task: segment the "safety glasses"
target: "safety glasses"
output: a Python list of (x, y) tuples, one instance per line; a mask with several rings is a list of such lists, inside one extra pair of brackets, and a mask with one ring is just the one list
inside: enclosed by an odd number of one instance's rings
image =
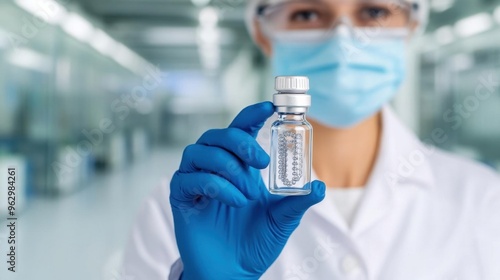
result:
[(361, 28), (400, 29), (408, 28), (415, 22), (418, 5), (402, 0), (309, 0), (289, 0), (287, 1), (272, 1), (267, 4), (263, 4), (259, 6), (257, 12), (258, 20), (264, 32), (269, 36), (279, 33), (290, 31), (315, 31), (316, 35), (333, 30), (341, 23), (346, 23), (352, 27)]

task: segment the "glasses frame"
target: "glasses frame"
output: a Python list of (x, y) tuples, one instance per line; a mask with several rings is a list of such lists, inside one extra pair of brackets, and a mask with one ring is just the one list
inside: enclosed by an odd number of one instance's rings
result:
[[(264, 33), (271, 36), (273, 32), (271, 27), (266, 22), (266, 16), (270, 14), (274, 10), (284, 5), (295, 2), (300, 3), (305, 2), (304, 0), (286, 0), (271, 4), (262, 4), (256, 7), (256, 16), (257, 20), (263, 29)], [(406, 27), (409, 28), (415, 23), (418, 22), (418, 11), (420, 7), (418, 3), (401, 0), (394, 0), (390, 1), (357, 1), (361, 3), (386, 2), (393, 3), (398, 6), (405, 5), (408, 9), (409, 15), (408, 22)], [(325, 32), (331, 32), (336, 28), (339, 23), (338, 21), (332, 21), (329, 27), (325, 28)], [(317, 2), (317, 3), (326, 2), (323, 0), (310, 0), (306, 2)], [(340, 0), (339, 3), (348, 2)], [(372, 26), (367, 28), (373, 28)]]

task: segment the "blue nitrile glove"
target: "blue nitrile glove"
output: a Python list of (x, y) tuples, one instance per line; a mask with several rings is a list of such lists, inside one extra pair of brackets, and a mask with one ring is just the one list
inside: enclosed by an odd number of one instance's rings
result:
[(255, 137), (267, 118), (274, 113), (273, 103), (265, 102), (244, 108), (227, 129), (209, 130), (194, 144), (185, 149), (180, 167), (172, 178), (170, 200), (174, 218), (176, 239), (184, 267), (182, 279), (192, 280), (213, 279), (257, 279), (271, 266), (282, 250), (291, 234), (297, 227), (305, 211), (310, 207), (323, 199), (325, 191), (325, 184), (316, 180), (312, 184), (312, 193), (306, 196), (284, 197), (270, 194), (266, 189), (259, 171), (269, 164), (269, 157), (256, 141)]

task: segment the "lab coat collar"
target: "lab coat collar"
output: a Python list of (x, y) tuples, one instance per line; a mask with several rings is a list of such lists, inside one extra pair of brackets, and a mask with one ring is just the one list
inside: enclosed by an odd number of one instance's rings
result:
[[(425, 155), (431, 150), (419, 141), (415, 134), (403, 125), (390, 107), (386, 106), (382, 112), (382, 132), (378, 156), (366, 186), (365, 192), (355, 215), (350, 229), (328, 198), (324, 201), (312, 207), (311, 211), (337, 226), (340, 231), (353, 236), (360, 235), (389, 213), (394, 205), (398, 188), (411, 187), (424, 187), (432, 185), (433, 181), (432, 171)], [(317, 178), (313, 170), (313, 180)]]

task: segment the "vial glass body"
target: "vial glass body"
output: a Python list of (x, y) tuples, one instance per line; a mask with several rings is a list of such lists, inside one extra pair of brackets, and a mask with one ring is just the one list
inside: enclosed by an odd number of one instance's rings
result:
[(278, 120), (274, 122), (271, 128), (271, 152), (269, 189), (271, 193), (282, 195), (308, 195), (311, 191), (312, 137), (312, 127), (305, 118), (305, 114), (280, 114)]

